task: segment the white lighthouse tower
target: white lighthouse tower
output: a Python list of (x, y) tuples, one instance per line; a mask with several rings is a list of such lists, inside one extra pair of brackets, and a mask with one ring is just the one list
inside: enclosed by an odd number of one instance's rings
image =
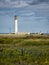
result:
[(14, 20), (15, 28), (15, 34), (19, 33), (18, 32), (18, 17), (16, 16), (14, 16)]

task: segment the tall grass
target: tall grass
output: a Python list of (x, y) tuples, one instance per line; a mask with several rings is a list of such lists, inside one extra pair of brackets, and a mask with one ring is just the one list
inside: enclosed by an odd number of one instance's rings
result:
[(49, 65), (49, 39), (44, 40), (46, 39), (28, 39), (18, 38), (20, 39), (14, 38), (0, 38), (0, 65)]

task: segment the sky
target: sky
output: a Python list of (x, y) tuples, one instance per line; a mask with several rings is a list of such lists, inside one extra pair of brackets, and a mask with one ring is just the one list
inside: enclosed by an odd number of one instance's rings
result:
[(9, 33), (14, 32), (14, 17), (15, 15), (18, 16), (18, 31), (21, 32), (25, 32), (38, 33), (40, 32), (45, 33), (49, 33), (49, 0), (0, 0), (0, 33)]

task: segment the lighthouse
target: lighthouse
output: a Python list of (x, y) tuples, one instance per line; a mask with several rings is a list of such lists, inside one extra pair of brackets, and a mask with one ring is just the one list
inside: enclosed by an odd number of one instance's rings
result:
[(18, 17), (16, 16), (14, 16), (14, 20), (15, 30), (15, 34), (19, 33), (18, 32)]

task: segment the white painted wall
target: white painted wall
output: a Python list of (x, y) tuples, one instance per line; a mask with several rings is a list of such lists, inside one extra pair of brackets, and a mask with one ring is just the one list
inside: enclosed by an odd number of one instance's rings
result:
[(18, 21), (19, 20), (15, 19), (15, 35), (18, 31)]

